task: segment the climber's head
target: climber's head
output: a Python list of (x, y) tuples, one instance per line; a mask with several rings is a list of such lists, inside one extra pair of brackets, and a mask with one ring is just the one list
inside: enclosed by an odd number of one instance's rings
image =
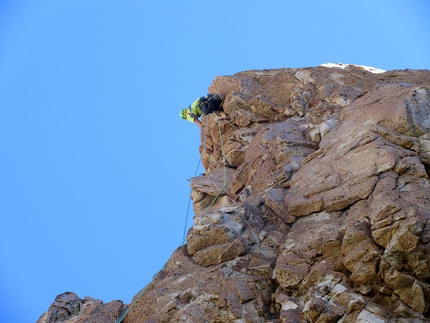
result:
[(186, 108), (182, 110), (181, 109), (180, 116), (183, 120), (187, 120), (188, 109)]

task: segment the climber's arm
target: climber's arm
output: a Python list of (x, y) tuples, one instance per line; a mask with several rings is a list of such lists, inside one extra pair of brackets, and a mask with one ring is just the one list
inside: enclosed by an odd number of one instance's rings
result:
[(202, 127), (202, 123), (198, 118), (194, 118), (194, 122), (197, 126), (201, 128)]

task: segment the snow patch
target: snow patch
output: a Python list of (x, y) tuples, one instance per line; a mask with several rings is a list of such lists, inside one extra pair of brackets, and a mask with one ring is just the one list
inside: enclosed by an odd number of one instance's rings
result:
[(357, 67), (375, 74), (385, 73), (386, 71), (384, 70), (368, 66), (351, 64), (335, 63), (325, 63), (320, 65), (320, 66), (325, 67), (343, 69), (348, 69), (348, 67), (353, 66)]

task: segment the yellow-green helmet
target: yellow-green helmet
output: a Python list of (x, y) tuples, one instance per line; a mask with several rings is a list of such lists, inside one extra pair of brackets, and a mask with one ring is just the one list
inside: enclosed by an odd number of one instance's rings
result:
[(187, 120), (188, 109), (186, 108), (180, 111), (180, 117), (185, 120)]

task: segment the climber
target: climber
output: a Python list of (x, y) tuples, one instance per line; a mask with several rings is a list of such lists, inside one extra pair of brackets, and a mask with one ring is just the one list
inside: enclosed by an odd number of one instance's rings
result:
[(190, 122), (194, 122), (197, 126), (202, 127), (202, 122), (198, 119), (202, 114), (207, 115), (215, 111), (222, 111), (223, 102), (218, 94), (208, 94), (205, 96), (203, 96), (194, 101), (188, 108), (181, 110), (180, 115), (182, 119), (190, 121)]

